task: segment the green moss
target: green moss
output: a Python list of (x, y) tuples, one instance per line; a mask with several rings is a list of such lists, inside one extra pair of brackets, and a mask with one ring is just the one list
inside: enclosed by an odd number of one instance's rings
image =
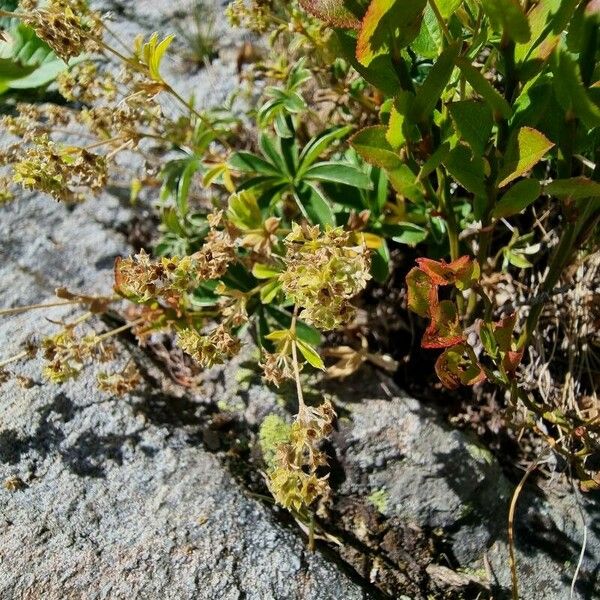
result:
[(259, 443), (265, 462), (270, 468), (274, 466), (274, 462), (277, 448), (280, 444), (288, 442), (290, 437), (291, 427), (285, 420), (274, 414), (266, 416), (260, 427), (259, 434)]
[(389, 495), (387, 491), (383, 488), (375, 491), (368, 496), (368, 499), (373, 506), (381, 513), (383, 513), (386, 511)]

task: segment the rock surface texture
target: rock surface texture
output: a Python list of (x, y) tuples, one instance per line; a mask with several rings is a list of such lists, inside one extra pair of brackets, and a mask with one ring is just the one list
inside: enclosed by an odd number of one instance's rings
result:
[[(0, 600), (182, 599), (323, 600), (381, 598), (510, 598), (510, 575), (506, 537), (507, 506), (514, 489), (491, 454), (463, 433), (449, 428), (435, 411), (402, 394), (389, 381), (366, 369), (342, 385), (307, 383), (307, 397), (331, 394), (341, 417), (330, 447), (334, 501), (325, 530), (340, 541), (308, 553), (302, 532), (287, 515), (248, 490), (264, 489), (259, 463), (251, 449), (259, 422), (271, 411), (289, 417), (294, 403), (266, 388), (243, 363), (247, 355), (205, 375), (202, 389), (194, 393), (167, 382), (159, 364), (125, 338), (118, 343), (145, 374), (146, 388), (124, 400), (107, 397), (96, 390), (96, 369), (89, 369), (78, 381), (57, 387), (42, 380), (40, 359), (7, 367), (14, 376), (0, 386), (0, 519)], [(133, 213), (115, 192), (70, 209), (47, 198), (23, 194), (16, 203), (0, 206), (0, 308), (49, 301), (58, 285), (82, 292), (110, 293), (114, 257), (132, 251), (123, 233)], [(516, 522), (519, 579), (523, 600), (562, 600), (600, 597), (600, 506), (597, 498), (551, 487), (544, 495), (527, 489), (521, 496)], [(243, 37), (217, 22), (222, 53), (210, 67), (190, 76), (176, 63), (168, 65), (170, 77), (184, 94), (194, 92), (200, 104), (221, 104), (237, 83), (235, 52)], [(115, 28), (125, 37), (158, 29), (164, 34), (186, 15), (190, 2), (104, 1), (101, 8), (114, 12)], [(66, 307), (0, 318), (1, 360), (19, 351), (31, 336), (42, 337), (57, 329), (46, 317), (57, 320), (73, 315)], [(586, 533), (586, 545), (573, 594), (570, 590)]]

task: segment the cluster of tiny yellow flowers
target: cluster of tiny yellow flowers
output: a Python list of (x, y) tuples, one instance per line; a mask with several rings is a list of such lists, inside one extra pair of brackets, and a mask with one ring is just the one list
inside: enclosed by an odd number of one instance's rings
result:
[(234, 27), (243, 27), (254, 31), (258, 33), (264, 32), (267, 28), (271, 12), (270, 11), (269, 3), (264, 0), (233, 0), (226, 8), (226, 15), (230, 23)]
[(34, 145), (28, 148), (14, 165), (14, 182), (20, 184), (26, 188), (47, 193), (56, 199), (68, 202), (77, 202), (84, 199), (81, 189), (88, 189), (94, 192), (98, 192), (105, 186), (107, 179), (107, 161), (105, 156), (95, 154), (83, 148), (72, 146), (60, 146), (51, 141), (45, 135), (34, 139)]
[(342, 227), (335, 228), (327, 227), (322, 234), (318, 226), (299, 225), (294, 223), (292, 231), (285, 239), (287, 250), (285, 259), (286, 269), (279, 277), (285, 293), (294, 303), (303, 308), (301, 318), (322, 330), (332, 330), (349, 323), (354, 318), (355, 310), (349, 301), (365, 288), (370, 277), (370, 253), (364, 245), (350, 243), (354, 234), (344, 231)]
[(120, 371), (113, 373), (100, 373), (97, 378), (99, 390), (108, 393), (112, 395), (121, 397), (136, 390), (140, 385), (142, 380), (139, 371), (131, 361)]
[(43, 370), (43, 375), (49, 380), (55, 383), (63, 383), (78, 376), (84, 366), (87, 359), (91, 358), (96, 346), (96, 337), (93, 333), (83, 337), (77, 337), (73, 328), (66, 328), (57, 334), (42, 341), (41, 347), (46, 363)]
[(326, 476), (320, 477), (317, 472), (319, 468), (328, 465), (325, 453), (319, 449), (319, 443), (331, 433), (335, 412), (330, 402), (326, 401), (318, 407), (310, 407), (302, 406), (297, 419), (291, 427), (288, 441), (277, 446), (273, 467), (269, 471), (269, 486), (277, 502), (286, 508), (298, 512), (308, 508), (318, 499), (327, 500), (331, 491)]
[(201, 250), (192, 255), (181, 257), (162, 257), (154, 260), (143, 250), (137, 255), (124, 259), (117, 259), (115, 266), (115, 286), (117, 291), (131, 300), (141, 303), (160, 298), (173, 308), (179, 308), (184, 295), (198, 287), (202, 281), (215, 279), (223, 275), (231, 262), (235, 259), (234, 242), (227, 232), (212, 230)]
[(67, 125), (70, 120), (70, 113), (62, 107), (51, 104), (36, 105), (25, 103), (16, 103), (16, 115), (5, 115), (0, 118), (0, 126), (12, 134), (27, 140), (33, 139), (51, 131), (54, 127)]
[(117, 92), (117, 84), (113, 76), (109, 73), (99, 73), (97, 66), (93, 61), (85, 61), (76, 65), (70, 69), (64, 71), (58, 75), (57, 80), (58, 89), (61, 94), (66, 100), (71, 101), (77, 100), (89, 104), (102, 100), (110, 102), (116, 98)]
[(217, 364), (222, 364), (226, 360), (234, 356), (239, 352), (241, 345), (239, 338), (235, 337), (225, 325), (221, 324), (208, 334), (204, 335), (192, 328), (187, 328), (180, 331), (177, 337), (177, 345), (203, 367), (209, 368)]
[(263, 377), (265, 381), (279, 387), (283, 381), (294, 379), (294, 374), (292, 356), (284, 350), (274, 353), (264, 352), (262, 360), (259, 364), (263, 371)]
[(25, 11), (22, 18), (25, 23), (31, 26), (39, 38), (46, 42), (59, 57), (66, 61), (87, 52), (92, 53), (98, 51), (102, 33), (102, 25), (99, 14), (88, 9), (87, 3), (80, 0), (49, 0), (38, 7), (36, 2), (28, 0), (21, 3), (21, 8)]

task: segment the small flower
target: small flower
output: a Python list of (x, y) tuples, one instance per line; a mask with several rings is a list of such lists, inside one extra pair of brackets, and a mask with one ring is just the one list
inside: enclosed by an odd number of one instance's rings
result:
[(209, 368), (217, 364), (221, 364), (238, 353), (240, 349), (241, 345), (239, 338), (233, 336), (230, 331), (224, 325), (220, 325), (207, 335), (203, 335), (196, 330), (191, 328), (187, 328), (180, 331), (177, 337), (177, 343), (179, 347), (193, 358), (204, 368)]
[(98, 40), (102, 37), (102, 25), (98, 14), (89, 10), (86, 3), (78, 0), (49, 0), (42, 7), (33, 9), (23, 14), (23, 21), (34, 29), (39, 38), (46, 42), (59, 57), (66, 61), (86, 52), (97, 52), (99, 48)]
[(355, 310), (349, 300), (363, 290), (371, 277), (369, 273), (370, 263), (369, 250), (363, 245), (351, 244), (352, 233), (346, 232), (341, 228), (328, 227), (322, 235), (319, 227), (301, 226), (294, 224), (292, 231), (286, 238), (287, 253), (285, 259), (286, 269), (279, 277), (284, 291), (291, 300), (303, 308), (301, 318), (322, 330), (335, 329), (350, 322), (354, 316)]
[(122, 371), (113, 373), (100, 373), (98, 376), (98, 386), (99, 390), (106, 392), (112, 395), (121, 397), (133, 391), (138, 388), (141, 382), (141, 375), (133, 363), (129, 363)]

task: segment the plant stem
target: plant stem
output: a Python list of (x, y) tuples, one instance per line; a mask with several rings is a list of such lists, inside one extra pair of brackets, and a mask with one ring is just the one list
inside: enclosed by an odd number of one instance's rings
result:
[(23, 351), (13, 356), (2, 361), (0, 361), (0, 368), (2, 368), (8, 364), (15, 362), (21, 359), (21, 358), (25, 358), (30, 353), (26, 350)]
[(299, 408), (298, 413), (299, 419), (303, 416), (306, 406), (304, 401), (299, 369), (297, 350), (297, 346), (295, 338), (296, 332), (296, 326), (298, 309), (296, 305), (292, 318), (292, 321), (290, 326), (290, 330), (294, 336), (292, 340), (292, 357), (295, 381)]
[(442, 15), (437, 5), (436, 0), (429, 0), (429, 3), (436, 18), (439, 26), (448, 44), (452, 44), (454, 40), (448, 28), (447, 24)]
[(0, 309), (0, 316), (10, 315), (17, 314), (31, 310), (38, 309), (55, 307), (73, 305), (79, 302), (75, 300), (73, 301), (66, 301), (47, 303), (34, 304), (26, 306), (23, 306), (5, 309)]
[[(577, 235), (579, 229), (578, 222), (571, 222), (566, 227), (562, 235), (558, 246), (555, 251), (546, 276), (540, 290), (540, 294), (548, 294), (556, 285), (567, 263), (570, 258)], [(545, 302), (540, 302), (532, 306), (518, 344), (519, 348), (523, 349), (528, 345), (535, 330)]]

